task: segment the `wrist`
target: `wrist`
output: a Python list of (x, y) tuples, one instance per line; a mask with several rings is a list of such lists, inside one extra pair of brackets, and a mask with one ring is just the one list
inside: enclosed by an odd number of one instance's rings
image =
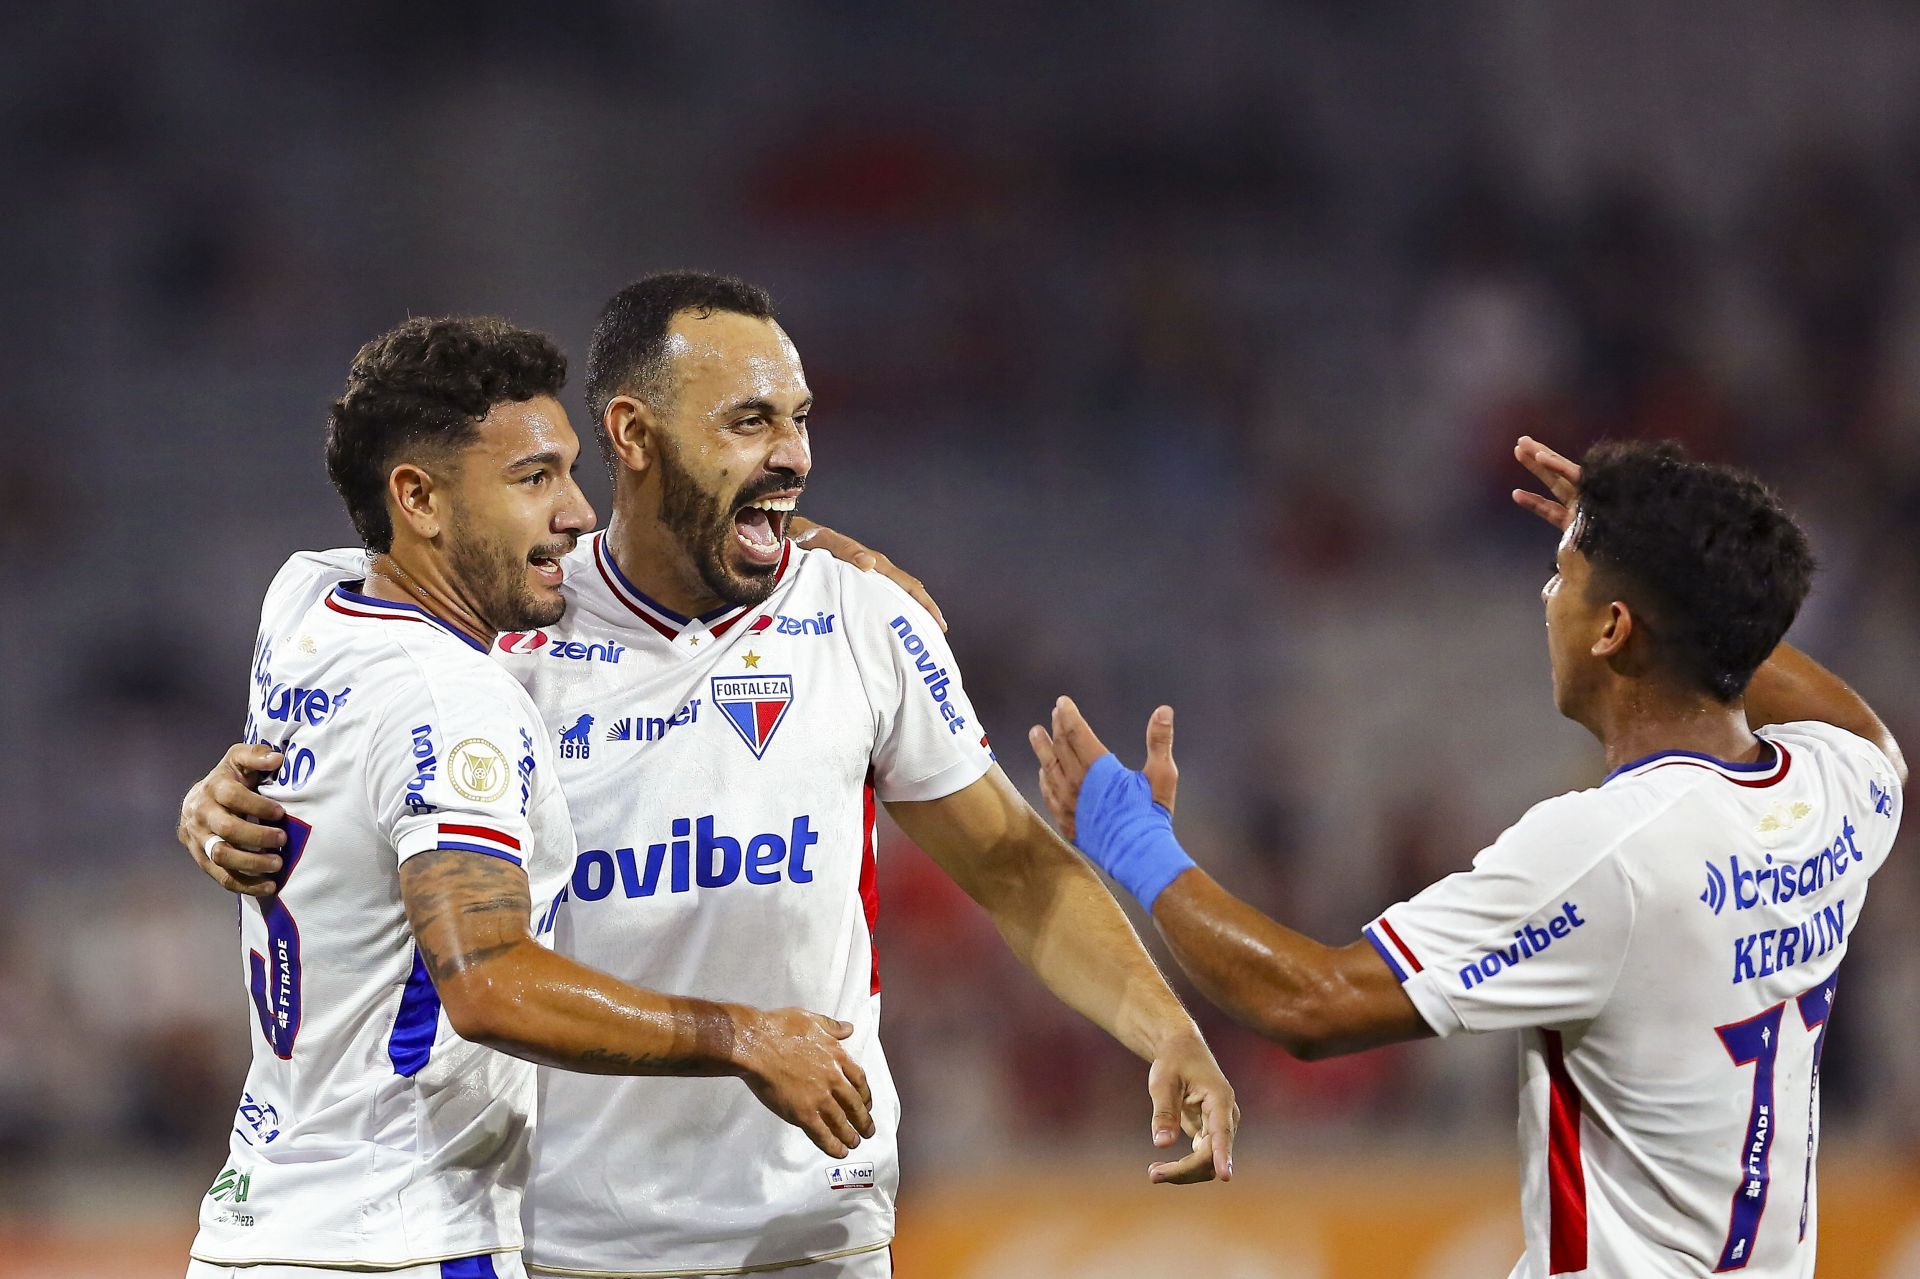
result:
[(1126, 769), (1110, 754), (1095, 761), (1083, 782), (1076, 821), (1076, 842), (1098, 866), (1123, 886), (1150, 914), (1156, 898), (1175, 878), (1195, 865), (1175, 838), (1168, 809), (1153, 800), (1150, 785), (1141, 773)]
[(717, 1062), (726, 1073), (749, 1081), (758, 1080), (763, 1072), (764, 1036), (760, 1033), (763, 1014), (759, 1009), (744, 1004), (717, 1004), (715, 1020), (723, 1027), (724, 1040)]

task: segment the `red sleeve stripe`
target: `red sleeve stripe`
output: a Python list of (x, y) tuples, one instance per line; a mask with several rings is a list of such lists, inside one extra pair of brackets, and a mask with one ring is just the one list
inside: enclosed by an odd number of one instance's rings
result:
[(1384, 914), (1378, 921), (1381, 928), (1416, 974), (1423, 971), (1423, 966), (1417, 957), (1396, 932)]
[(446, 836), (486, 839), (500, 843), (516, 851), (521, 849), (520, 841), (500, 831), (480, 826), (446, 823), (439, 823), (439, 835)]

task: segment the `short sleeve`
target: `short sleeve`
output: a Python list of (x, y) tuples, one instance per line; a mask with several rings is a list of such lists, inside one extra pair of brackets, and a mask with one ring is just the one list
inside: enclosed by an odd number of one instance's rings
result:
[(872, 762), (876, 795), (885, 802), (934, 800), (954, 793), (982, 777), (995, 761), (987, 736), (965, 693), (960, 672), (938, 624), (922, 607), (881, 575), (847, 571), (848, 637), (878, 729)]
[(523, 695), (506, 674), (488, 664), (486, 679), (422, 676), (390, 703), (369, 747), (365, 777), (375, 820), (401, 862), (433, 848), (479, 853), (523, 865), (531, 837), (527, 811), (533, 782), (535, 721)]
[(1472, 869), (1451, 875), (1380, 915), (1363, 930), (1430, 1026), (1440, 1035), (1557, 1025), (1594, 1018), (1610, 996), (1632, 936), (1635, 908), (1632, 885), (1614, 852), (1621, 822), (1605, 813), (1600, 792), (1585, 792), (1540, 803), (1476, 858)]

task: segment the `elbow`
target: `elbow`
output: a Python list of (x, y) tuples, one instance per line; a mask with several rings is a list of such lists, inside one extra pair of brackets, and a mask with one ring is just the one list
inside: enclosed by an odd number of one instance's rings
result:
[(454, 976), (438, 986), (443, 1011), (456, 1034), (469, 1042), (496, 1049), (505, 1049), (513, 1042), (512, 1027), (520, 1020), (515, 1014), (518, 1003), (511, 981), (480, 971), (468, 971)]

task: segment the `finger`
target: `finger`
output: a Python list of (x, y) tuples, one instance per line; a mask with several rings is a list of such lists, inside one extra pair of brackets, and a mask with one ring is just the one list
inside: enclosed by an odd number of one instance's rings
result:
[(849, 1077), (844, 1076), (834, 1084), (832, 1090), (858, 1136), (871, 1138), (876, 1131), (872, 1118), (870, 1098), (863, 1098), (860, 1089), (855, 1086)]
[(825, 1016), (820, 1014), (819, 1019), (824, 1027), (838, 1040), (844, 1040), (851, 1037), (855, 1028), (849, 1023)]
[(1172, 755), (1174, 731), (1174, 713), (1172, 707), (1163, 705), (1157, 708), (1150, 717), (1146, 731), (1147, 754), (1144, 772), (1150, 783), (1153, 799), (1171, 812), (1174, 806), (1178, 781), (1178, 770)]
[(857, 1062), (848, 1057), (842, 1064), (843, 1072), (856, 1089), (863, 1104), (870, 1113), (873, 1103), (873, 1097), (866, 1072)]
[(246, 878), (270, 878), (279, 872), (283, 864), (282, 858), (270, 853), (248, 852), (222, 840), (214, 843), (208, 851), (209, 861), (227, 871)]
[(1564, 502), (1571, 502), (1577, 495), (1580, 469), (1578, 465), (1556, 451), (1527, 436), (1522, 436), (1516, 445), (1516, 455), (1525, 467), (1543, 483), (1555, 497)]
[(278, 891), (273, 879), (234, 874), (222, 868), (216, 863), (202, 860), (202, 867), (219, 886), (232, 893), (259, 898), (271, 897)]
[(1053, 717), (1053, 736), (1065, 767), (1068, 781), (1077, 787), (1086, 770), (1095, 760), (1109, 752), (1097, 737), (1071, 698), (1063, 696), (1056, 701)]
[(818, 1148), (834, 1159), (843, 1159), (850, 1153), (848, 1147), (830, 1128), (823, 1118), (817, 1114), (798, 1124)]
[(1231, 1179), (1233, 1168), (1233, 1146), (1237, 1130), (1237, 1123), (1232, 1115), (1221, 1113), (1233, 1107), (1223, 1107), (1215, 1094), (1209, 1092), (1203, 1099), (1201, 1106), (1203, 1134), (1210, 1138), (1213, 1154), (1214, 1175), (1223, 1182)]
[(1564, 530), (1571, 518), (1571, 509), (1559, 502), (1526, 490), (1516, 489), (1512, 491), (1513, 499), (1519, 506), (1542, 519), (1555, 528)]
[(206, 790), (207, 798), (226, 811), (255, 819), (263, 823), (276, 823), (284, 820), (286, 814), (282, 805), (260, 794), (250, 785), (234, 776), (216, 779)]
[(276, 773), (284, 762), (284, 755), (270, 747), (263, 744), (238, 743), (228, 749), (222, 761), (223, 767), (234, 772)]
[(1149, 1165), (1150, 1181), (1157, 1184), (1194, 1184), (1215, 1180), (1215, 1165), (1210, 1135), (1204, 1135), (1196, 1141), (1193, 1152), (1179, 1160)]
[(827, 1129), (838, 1142), (849, 1152), (861, 1142), (861, 1134), (840, 1103), (837, 1094), (821, 1110), (822, 1119)]
[(1149, 1091), (1153, 1106), (1151, 1125), (1151, 1135), (1154, 1146), (1163, 1148), (1171, 1146), (1179, 1130), (1183, 1086), (1177, 1075), (1170, 1071), (1163, 1073), (1155, 1069), (1149, 1073)]
[(214, 835), (238, 847), (254, 852), (271, 852), (284, 847), (286, 840), (285, 832), (281, 828), (261, 825), (244, 820), (223, 809), (215, 809), (207, 817), (204, 824), (208, 834)]

